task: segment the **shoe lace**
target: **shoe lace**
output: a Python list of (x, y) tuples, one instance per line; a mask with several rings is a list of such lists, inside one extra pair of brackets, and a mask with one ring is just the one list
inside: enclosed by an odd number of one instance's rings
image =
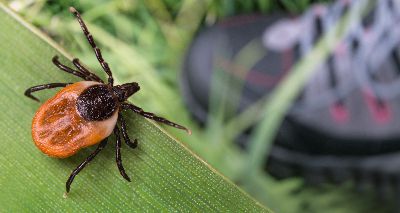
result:
[[(398, 73), (400, 70), (400, 63), (398, 51), (400, 40), (400, 3), (397, 1), (386, 0), (377, 2), (377, 6), (373, 25), (370, 30), (364, 32), (365, 43), (371, 43), (368, 45), (364, 45), (363, 49), (361, 49), (357, 60), (364, 63), (364, 72), (357, 72), (359, 82), (371, 89), (378, 99), (391, 99), (400, 94), (400, 79)], [(389, 65), (391, 69), (387, 69), (392, 73), (383, 73), (382, 68)]]
[[(325, 62), (321, 62), (315, 73), (310, 79), (303, 91), (300, 100), (294, 104), (293, 111), (298, 111), (311, 110), (329, 105), (333, 105), (343, 110), (343, 98), (355, 88), (354, 77), (348, 72), (351, 68), (352, 64), (352, 52), (353, 46), (357, 46), (357, 40), (351, 40), (346, 37), (331, 54)], [(348, 11), (350, 14), (350, 21), (347, 23), (355, 26), (358, 21), (358, 15), (360, 8), (365, 6), (363, 1), (345, 1), (341, 0), (329, 6), (319, 4), (315, 5), (302, 16), (300, 22), (304, 29), (305, 33), (298, 37), (299, 54), (304, 56), (310, 52), (314, 47), (316, 43), (323, 34), (334, 26)], [(351, 35), (351, 31), (347, 34)]]
[[(294, 105), (293, 110), (310, 110), (329, 105), (337, 107), (343, 112), (343, 101), (344, 97), (355, 89), (359, 88), (366, 91), (379, 109), (384, 109), (386, 105), (386, 100), (397, 96), (400, 92), (400, 62), (398, 46), (400, 42), (400, 5), (399, 1), (386, 0), (374, 1), (364, 1), (360, 0), (350, 1), (342, 1), (336, 1), (333, 5), (328, 6), (322, 5), (315, 5), (300, 18), (305, 31), (310, 31), (299, 36), (297, 45), (301, 55), (306, 55), (314, 46), (323, 33), (328, 30), (343, 17), (344, 14), (349, 14), (348, 23), (351, 27), (348, 33), (326, 61), (317, 67), (317, 72), (312, 76), (304, 90), (300, 100)], [(382, 74), (380, 67), (389, 61), (392, 67), (390, 70), (395, 70), (390, 81), (381, 79)], [(359, 12), (361, 8), (365, 8), (368, 6), (373, 8), (366, 16), (361, 17)]]

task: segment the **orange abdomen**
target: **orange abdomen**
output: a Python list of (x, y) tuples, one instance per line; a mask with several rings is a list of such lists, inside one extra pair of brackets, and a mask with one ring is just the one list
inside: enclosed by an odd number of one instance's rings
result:
[(76, 105), (77, 98), (86, 88), (100, 83), (88, 81), (84, 81), (75, 83), (64, 88), (53, 97), (45, 102), (38, 110), (36, 113), (32, 123), (32, 136), (36, 146), (44, 153), (52, 157), (63, 158), (68, 157), (76, 153), (79, 149), (96, 144), (103, 140), (111, 134), (117, 121), (118, 115), (118, 110), (109, 118), (103, 121), (87, 121), (79, 115)]

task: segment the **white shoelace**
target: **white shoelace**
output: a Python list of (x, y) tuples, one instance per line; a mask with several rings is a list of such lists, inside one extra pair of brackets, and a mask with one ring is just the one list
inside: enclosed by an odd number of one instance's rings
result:
[[(371, 91), (374, 96), (385, 99), (395, 98), (400, 92), (400, 76), (389, 82), (380, 82), (371, 77), (379, 74), (383, 65), (392, 61), (392, 54), (395, 49), (400, 47), (400, 0), (340, 0), (329, 6), (320, 4), (315, 5), (301, 16), (295, 19), (289, 19), (280, 21), (266, 30), (263, 39), (264, 43), (268, 48), (280, 51), (298, 46), (301, 55), (305, 55), (314, 48), (316, 40), (320, 38), (323, 33), (328, 31), (346, 15), (349, 17), (347, 23), (350, 29), (340, 44), (332, 54), (331, 65), (327, 61), (319, 65), (317, 73), (310, 79), (304, 93), (310, 93), (302, 102), (297, 104), (295, 108), (309, 108), (322, 107), (339, 100), (355, 89), (359, 88)], [(330, 88), (328, 80), (333, 77), (338, 84)], [(363, 22), (367, 18), (373, 18), (369, 26), (364, 26)], [(320, 33), (316, 26), (316, 20), (319, 20)], [(364, 16), (360, 11), (364, 11), (372, 7)], [(393, 71), (400, 73), (396, 68), (392, 67)], [(281, 36), (290, 32), (290, 36)], [(354, 41), (358, 47), (354, 48)]]

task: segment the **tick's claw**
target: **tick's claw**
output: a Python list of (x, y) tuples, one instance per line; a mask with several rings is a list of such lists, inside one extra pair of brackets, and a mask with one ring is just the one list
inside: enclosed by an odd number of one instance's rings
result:
[(31, 95), (28, 96), (28, 97), (37, 102), (39, 102), (41, 101), (37, 98)]
[(131, 182), (131, 180), (129, 176), (125, 173), (126, 174), (121, 174), (124, 178), (126, 180), (129, 182)]
[(72, 13), (77, 13), (77, 10), (73, 7), (69, 7), (69, 11)]
[(126, 143), (130, 148), (135, 149), (136, 148), (138, 144), (138, 140), (136, 138), (133, 142), (131, 141), (127, 141)]
[(131, 179), (130, 178), (126, 173), (122, 165), (123, 164), (118, 164), (117, 162), (118, 168), (122, 177), (129, 182), (131, 182)]

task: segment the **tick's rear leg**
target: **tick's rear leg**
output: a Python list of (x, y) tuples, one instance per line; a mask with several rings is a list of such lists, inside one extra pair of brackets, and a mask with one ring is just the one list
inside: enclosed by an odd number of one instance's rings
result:
[(34, 100), (39, 102), (39, 99), (38, 99), (31, 94), (31, 93), (42, 90), (47, 89), (49, 89), (59, 87), (64, 87), (73, 83), (50, 83), (48, 84), (40, 85), (31, 87), (26, 90), (24, 94), (28, 97)]
[(93, 160), (96, 156), (107, 144), (107, 138), (106, 138), (99, 144), (95, 151), (91, 154), (80, 164), (76, 167), (70, 175), (66, 183), (66, 188), (67, 194), (70, 190), (70, 187), (76, 175), (88, 164)]
[(130, 139), (128, 134), (127, 133), (127, 129), (125, 120), (120, 112), (118, 117), (121, 127), (122, 135), (126, 144), (131, 148), (134, 149), (137, 147), (138, 141), (136, 138), (133, 142)]
[(141, 108), (129, 103), (123, 103), (122, 102), (121, 107), (126, 110), (127, 109), (133, 110), (132, 111), (141, 115), (144, 117), (154, 120), (158, 122), (163, 123), (170, 126), (180, 129), (184, 130), (189, 134), (191, 134), (191, 130), (183, 126), (170, 121), (162, 117), (160, 117), (152, 113), (143, 111)]
[(122, 164), (121, 153), (121, 143), (120, 132), (117, 126), (117, 124), (114, 129), (114, 133), (116, 138), (116, 147), (115, 145), (116, 153), (116, 160), (117, 166), (121, 175), (125, 179), (130, 182), (132, 181), (126, 173), (124, 168)]

